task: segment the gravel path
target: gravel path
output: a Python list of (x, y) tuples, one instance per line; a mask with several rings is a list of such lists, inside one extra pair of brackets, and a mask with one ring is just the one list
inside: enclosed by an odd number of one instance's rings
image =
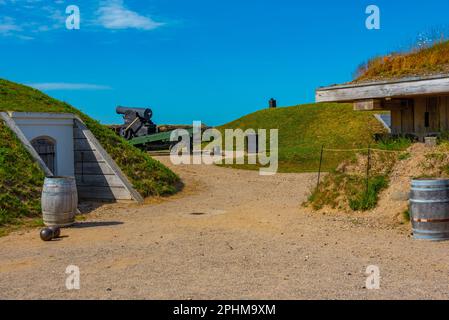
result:
[[(88, 220), (75, 228), (64, 230), (62, 240), (44, 244), (38, 237), (37, 229), (0, 238), (0, 298), (36, 299), (40, 298), (61, 299), (337, 299), (445, 299), (449, 297), (449, 242), (439, 243), (418, 242), (411, 238), (408, 226), (393, 226), (376, 221), (374, 216), (313, 213), (300, 206), (306, 198), (308, 187), (315, 182), (315, 174), (281, 174), (271, 177), (260, 177), (257, 172), (241, 171), (210, 166), (182, 166), (174, 168), (187, 184), (185, 190), (174, 197), (152, 201), (143, 206), (118, 204), (103, 206), (88, 216)], [(78, 265), (81, 272), (81, 289), (70, 291), (65, 288), (65, 270), (68, 265)], [(367, 290), (365, 286), (365, 271), (368, 265), (379, 266), (381, 273), (381, 290)], [(168, 164), (167, 158), (161, 156), (160, 161)]]

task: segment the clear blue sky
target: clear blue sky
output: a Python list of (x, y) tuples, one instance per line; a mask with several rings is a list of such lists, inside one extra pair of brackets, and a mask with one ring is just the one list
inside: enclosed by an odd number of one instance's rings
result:
[[(313, 101), (315, 87), (351, 80), (354, 71), (359, 64), (373, 56), (404, 48), (415, 40), (419, 32), (449, 25), (449, 1), (437, 0), (418, 1), (402, 0), (345, 1), (255, 0), (109, 0), (56, 0), (0, 0), (0, 77), (25, 84), (33, 84), (52, 96), (70, 103), (104, 123), (118, 123), (122, 120), (115, 113), (115, 105), (152, 106), (156, 123), (189, 123), (193, 120), (200, 120), (210, 125), (218, 125), (265, 107), (269, 98), (275, 97), (281, 106), (289, 106)], [(365, 25), (365, 8), (372, 3), (380, 7), (381, 13), (381, 30), (366, 30)], [(65, 8), (73, 3), (81, 10), (81, 30), (67, 30), (65, 26)]]

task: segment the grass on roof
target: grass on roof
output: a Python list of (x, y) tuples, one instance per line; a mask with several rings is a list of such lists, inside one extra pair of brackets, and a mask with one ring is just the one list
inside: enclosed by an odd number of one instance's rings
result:
[(372, 59), (358, 68), (356, 78), (354, 82), (359, 82), (383, 80), (388, 80), (406, 77), (417, 76), (422, 76), (449, 73), (449, 41), (443, 41), (435, 44), (431, 46), (420, 49), (415, 49), (406, 53), (398, 53)]

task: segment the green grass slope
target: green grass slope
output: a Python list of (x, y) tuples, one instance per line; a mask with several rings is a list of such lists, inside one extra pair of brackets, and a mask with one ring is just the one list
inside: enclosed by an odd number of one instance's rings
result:
[[(244, 130), (249, 129), (279, 129), (279, 172), (316, 172), (319, 166), (320, 152), (322, 145), (328, 148), (348, 149), (353, 148), (365, 148), (370, 144), (374, 143), (373, 137), (374, 133), (382, 133), (386, 131), (374, 117), (372, 112), (354, 112), (351, 104), (344, 104), (324, 103), (322, 104), (310, 104), (284, 108), (262, 110), (232, 122), (219, 127), (219, 130), (240, 128)], [(342, 160), (347, 159), (349, 153), (326, 153), (323, 165), (323, 170), (333, 170)], [(247, 169), (256, 169), (249, 165), (234, 166)]]
[(40, 196), (44, 174), (23, 147), (19, 140), (15, 136), (0, 120), (0, 226), (13, 223), (20, 217), (29, 217), (38, 216), (40, 212)]
[[(43, 112), (67, 112), (79, 115), (99, 141), (128, 177), (136, 189), (145, 197), (150, 196), (171, 194), (176, 192), (176, 186), (179, 182), (179, 177), (159, 162), (153, 159), (143, 152), (133, 147), (109, 129), (89, 117), (70, 105), (52, 98), (35, 89), (0, 79), (0, 111)], [(0, 225), (10, 224), (21, 217), (31, 217), (40, 215), (40, 193), (44, 176), (10, 130), (0, 120)]]

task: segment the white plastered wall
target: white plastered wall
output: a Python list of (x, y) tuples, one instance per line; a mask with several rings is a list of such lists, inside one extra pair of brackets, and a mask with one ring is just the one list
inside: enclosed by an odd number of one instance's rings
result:
[(55, 151), (56, 165), (55, 172), (52, 174), (59, 176), (75, 176), (74, 163), (74, 153), (73, 130), (74, 116), (70, 114), (40, 113), (12, 112), (8, 115), (14, 120), (16, 124), (21, 130), (27, 139), (31, 142), (35, 139), (41, 137), (48, 137), (56, 142)]

